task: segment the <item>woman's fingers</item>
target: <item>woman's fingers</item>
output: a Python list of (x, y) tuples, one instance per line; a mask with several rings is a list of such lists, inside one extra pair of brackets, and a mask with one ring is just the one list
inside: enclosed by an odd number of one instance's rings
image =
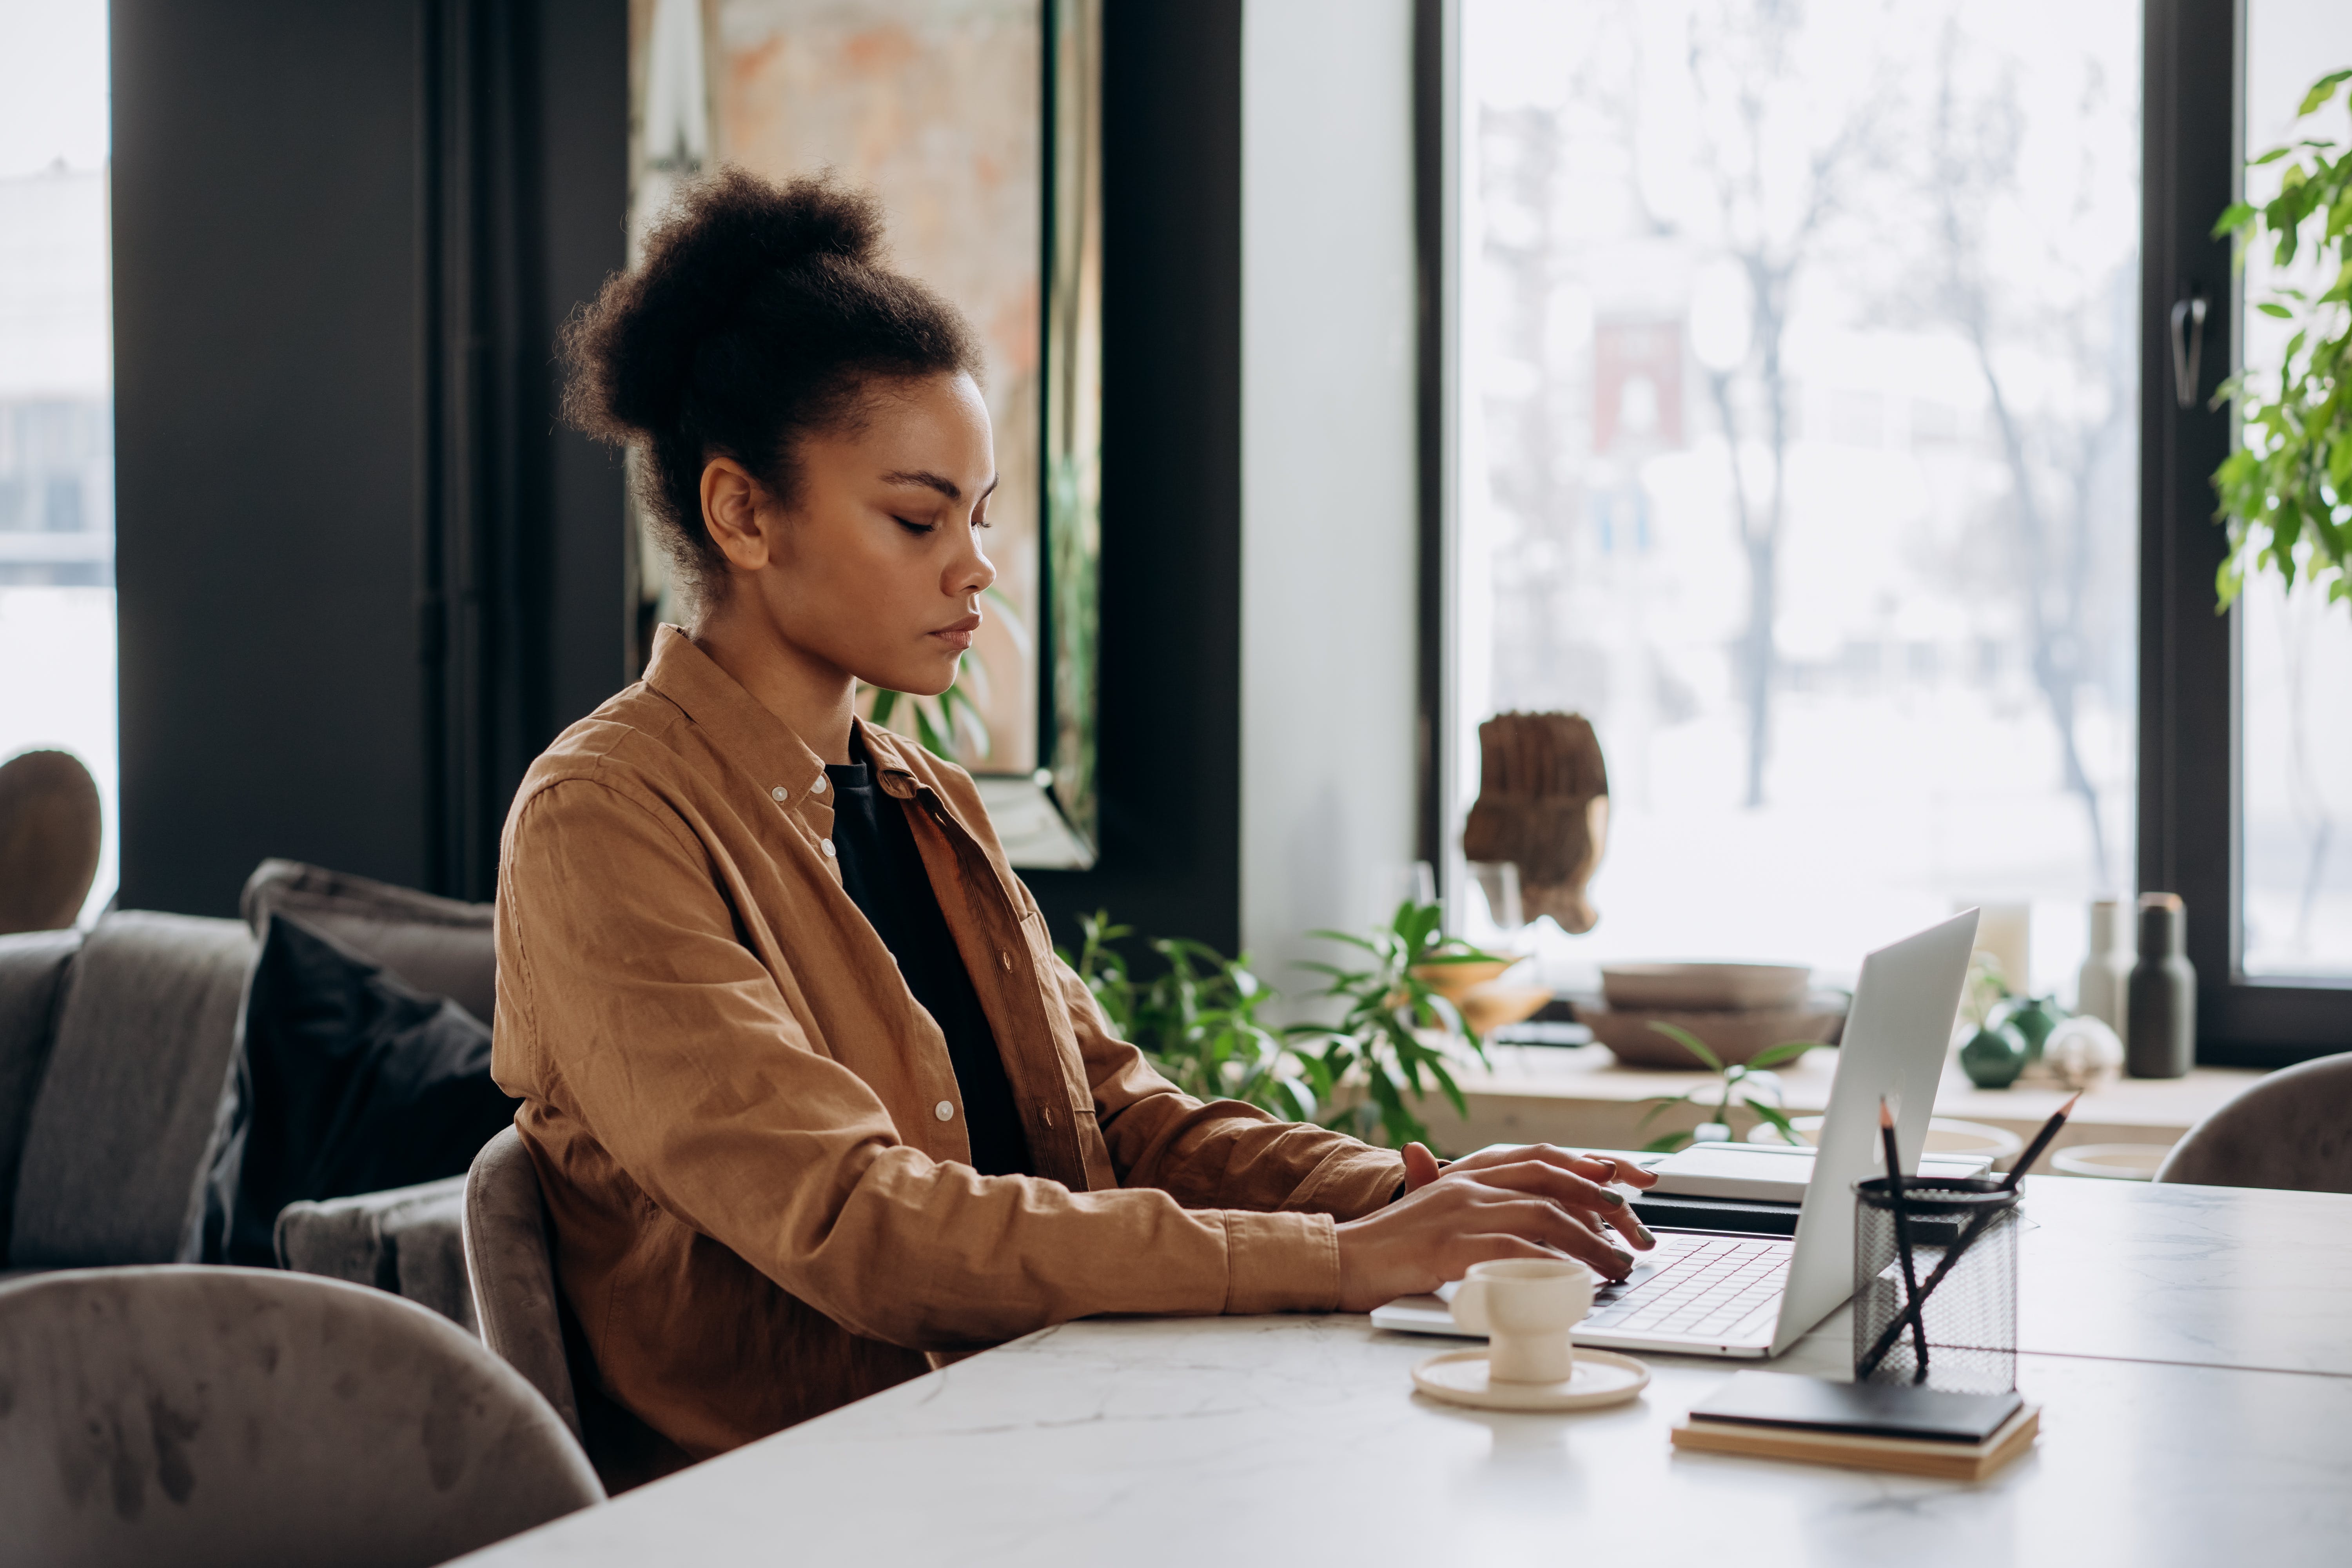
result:
[(1622, 1279), (1633, 1268), (1633, 1256), (1549, 1197), (1481, 1181), (1461, 1183), (1446, 1209), (1432, 1213), (1432, 1218), (1454, 1232), (1455, 1237), (1507, 1234), (1582, 1260), (1611, 1279)]
[(1417, 1142), (1408, 1143), (1402, 1152), (1402, 1160), (1407, 1194), (1416, 1191), (1438, 1179), (1442, 1173), (1442, 1167), (1436, 1156), (1423, 1144)]
[(1507, 1233), (1461, 1236), (1449, 1246), (1443, 1264), (1445, 1279), (1460, 1279), (1476, 1264), (1501, 1259), (1531, 1258), (1557, 1261), (1563, 1258), (1562, 1252)]
[(1559, 1167), (1597, 1184), (1622, 1183), (1642, 1189), (1654, 1184), (1657, 1176), (1628, 1160), (1580, 1152), (1546, 1143), (1514, 1146), (1496, 1146), (1453, 1162), (1446, 1167), (1448, 1172), (1475, 1172), (1532, 1160)]
[(1654, 1239), (1633, 1212), (1624, 1195), (1585, 1177), (1547, 1163), (1526, 1161), (1480, 1171), (1475, 1178), (1486, 1185), (1544, 1196), (1570, 1210), (1592, 1215), (1616, 1227), (1631, 1245), (1645, 1251), (1654, 1245)]

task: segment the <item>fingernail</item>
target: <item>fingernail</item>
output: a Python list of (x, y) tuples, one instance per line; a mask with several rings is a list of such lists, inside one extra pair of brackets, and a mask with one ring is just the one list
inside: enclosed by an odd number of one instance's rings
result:
[(1633, 1255), (1622, 1249), (1612, 1248), (1612, 1253), (1623, 1270), (1630, 1272), (1635, 1265), (1635, 1260)]
[(1625, 1196), (1612, 1188), (1604, 1186), (1601, 1190), (1601, 1194), (1605, 1201), (1612, 1206), (1623, 1207), (1627, 1201)]
[(1639, 1219), (1629, 1214), (1624, 1220), (1637, 1238), (1645, 1243), (1654, 1243), (1654, 1238)]

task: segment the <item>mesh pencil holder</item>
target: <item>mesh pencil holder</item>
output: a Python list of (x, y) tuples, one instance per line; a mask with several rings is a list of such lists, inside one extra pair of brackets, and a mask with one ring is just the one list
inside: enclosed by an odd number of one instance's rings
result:
[(1856, 1182), (1853, 1312), (1855, 1381), (1914, 1384), (1957, 1392), (2005, 1393), (2015, 1387), (2019, 1195), (1987, 1179), (1904, 1182), (1903, 1208), (1911, 1244), (1913, 1272), (1927, 1300), (1921, 1315), (1927, 1352), (1923, 1378), (1916, 1338), (1906, 1322), (1893, 1333), (1907, 1300), (1892, 1204), (1884, 1177)]

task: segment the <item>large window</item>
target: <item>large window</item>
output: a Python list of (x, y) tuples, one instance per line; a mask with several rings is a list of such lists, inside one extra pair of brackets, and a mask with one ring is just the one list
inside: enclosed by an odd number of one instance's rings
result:
[(111, 411), (106, 175), (108, 148), (107, 12), (102, 0), (6, 0), (0, 4), (0, 759), (30, 747), (66, 748), (80, 756), (97, 781), (107, 826), (103, 855), (84, 918), (103, 906), (117, 884), (117, 826)]
[(1478, 786), (1476, 723), (1497, 710), (1569, 709), (1593, 720), (1611, 772), (1611, 827), (1590, 935), (1542, 939), (1561, 970), (1608, 958), (1785, 958), (1850, 974), (1864, 952), (1975, 900), (2032, 905), (2033, 985), (2069, 984), (2084, 947), (2086, 901), (2134, 885), (2141, 9), (2130, 0), (1761, 4), (1757, 0), (1462, 0), (1454, 146), (1458, 342), (1449, 682), (1449, 843)]

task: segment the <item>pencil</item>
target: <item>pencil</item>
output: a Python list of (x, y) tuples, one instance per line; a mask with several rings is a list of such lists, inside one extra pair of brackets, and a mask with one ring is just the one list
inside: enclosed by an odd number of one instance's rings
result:
[(1880, 1097), (1879, 1111), (1893, 1225), (1906, 1295), (1906, 1310), (1910, 1319), (1916, 1358), (1914, 1383), (1923, 1382), (1927, 1373), (1929, 1353), (1925, 1333), (1921, 1293), (1916, 1271), (1904, 1201), (1903, 1185), (1894, 1117), (1885, 1096)]
[[(1924, 1309), (1924, 1300), (1933, 1292), (1996, 1216), (1990, 1211), (1977, 1215), (1925, 1281), (1915, 1302), (1884, 1330), (1869, 1352), (1857, 1365), (1856, 1380), (1866, 1380), (1875, 1369), (1900, 1333), (1907, 1318), (1916, 1324)], [(2048, 1119), (2015, 1163), (1998, 1190), (2014, 1192), (2027, 1173), (2060, 1131), (2081, 1097), (2079, 1090)]]
[(2067, 1120), (2082, 1095), (2078, 1090), (2049, 1118), (2012, 1166), (2001, 1185), (2002, 1191), (2016, 1191), (2029, 1169), (2045, 1151)]

